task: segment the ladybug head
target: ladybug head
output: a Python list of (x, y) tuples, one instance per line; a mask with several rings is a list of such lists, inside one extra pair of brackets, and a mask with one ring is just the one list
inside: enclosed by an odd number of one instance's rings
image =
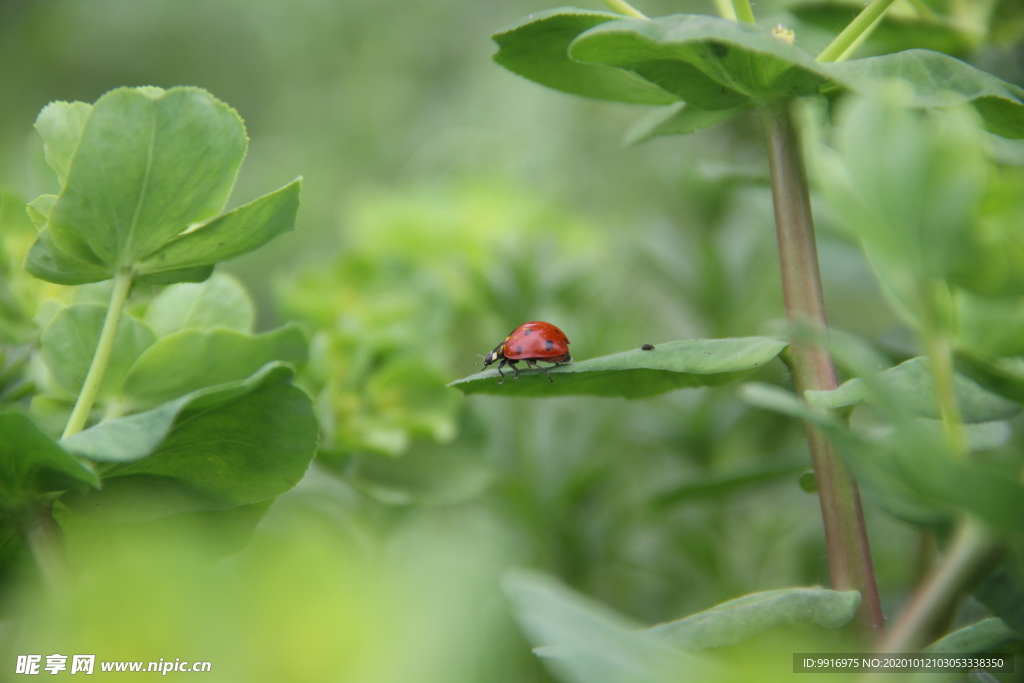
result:
[(484, 368), (504, 358), (502, 351), (502, 346), (499, 345), (485, 356), (477, 354), (482, 358), (482, 364)]

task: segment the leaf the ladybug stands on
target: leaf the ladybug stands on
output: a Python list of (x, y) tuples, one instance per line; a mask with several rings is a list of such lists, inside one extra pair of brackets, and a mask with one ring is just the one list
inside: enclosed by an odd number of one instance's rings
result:
[(480, 393), (524, 397), (586, 395), (633, 398), (647, 398), (678, 389), (721, 385), (741, 378), (772, 360), (787, 346), (787, 342), (765, 337), (749, 337), (730, 339), (702, 339), (659, 343), (652, 351), (639, 348), (612, 355), (561, 365), (548, 370), (554, 381), (550, 382), (541, 370), (522, 370), (517, 381), (508, 380), (498, 386), (499, 373), (494, 369), (489, 369), (448, 384), (466, 394)]

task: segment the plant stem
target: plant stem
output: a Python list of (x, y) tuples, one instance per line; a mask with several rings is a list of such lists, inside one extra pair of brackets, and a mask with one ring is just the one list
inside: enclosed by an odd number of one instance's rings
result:
[(737, 17), (734, 9), (731, 0), (715, 0), (715, 6), (720, 16), (725, 19), (736, 21)]
[(103, 378), (112, 352), (119, 322), (132, 283), (133, 271), (121, 269), (116, 272), (113, 279), (113, 292), (94, 357), (80, 393), (62, 437), (66, 438), (81, 431), (87, 420)]
[(882, 16), (894, 0), (873, 0), (817, 57), (817, 61), (824, 62), (834, 61), (845, 53), (854, 43), (864, 33)]
[(956, 399), (954, 379), (955, 377), (951, 344), (944, 334), (933, 332), (927, 335), (926, 343), (939, 406), (940, 417), (943, 423), (947, 440), (951, 450), (958, 459), (966, 459), (969, 448), (960, 410)]
[(60, 529), (54, 519), (52, 513), (52, 504), (42, 504), (29, 512), (23, 523), (22, 531), (45, 583), (53, 591), (59, 591), (67, 584), (70, 572)]
[(605, 4), (618, 13), (636, 18), (647, 19), (646, 15), (645, 15), (631, 5), (625, 0), (604, 0)]
[(962, 590), (977, 578), (978, 570), (988, 565), (998, 550), (998, 546), (983, 526), (972, 519), (965, 519), (958, 524), (943, 560), (920, 585), (882, 644), (880, 651), (890, 653), (915, 652), (927, 644), (932, 635), (934, 625), (945, 617), (954, 605)]
[(947, 444), (952, 454), (961, 461), (966, 461), (969, 453), (968, 441), (955, 391), (955, 378), (953, 350), (949, 335), (955, 321), (953, 294), (946, 282), (928, 279), (919, 281), (917, 289), (921, 324), (919, 334), (921, 345), (926, 351), (933, 380), (940, 418), (944, 427)]
[(731, 0), (736, 17), (739, 21), (754, 24), (755, 20), (753, 13), (748, 0)]
[(879, 17), (866, 28), (850, 45), (841, 55), (834, 60), (837, 63), (845, 61), (853, 56), (860, 47), (870, 36), (877, 27), (881, 24), (884, 15), (879, 15)]
[[(801, 328), (808, 328), (821, 338), (827, 335), (827, 324), (805, 168), (788, 101), (762, 104), (761, 109), (767, 141), (785, 303), (792, 339), (787, 352), (796, 392), (802, 397), (805, 391), (835, 389), (837, 382), (833, 362), (826, 350), (808, 335), (798, 333)], [(832, 583), (834, 590), (859, 590), (862, 598), (858, 619), (865, 633), (877, 638), (881, 636), (884, 623), (857, 486), (851, 474), (823, 433), (809, 424), (805, 424), (811, 457), (819, 490)]]

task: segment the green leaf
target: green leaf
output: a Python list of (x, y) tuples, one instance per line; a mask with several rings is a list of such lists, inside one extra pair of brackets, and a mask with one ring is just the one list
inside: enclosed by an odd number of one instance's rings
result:
[(1014, 641), (1021, 640), (1021, 636), (1005, 624), (1001, 618), (988, 618), (962, 628), (944, 637), (925, 648), (923, 652), (942, 654), (979, 653), (994, 652), (1002, 646)]
[(267, 500), (293, 487), (303, 476), (316, 450), (318, 429), (311, 401), (303, 391), (291, 385), (292, 369), (272, 363), (249, 379), (198, 391), (147, 412), (103, 422), (60, 442), (69, 451), (94, 460), (118, 463), (104, 473), (104, 490), (92, 494), (61, 499), (74, 511), (106, 521), (145, 521), (176, 513), (201, 510), (220, 510)]
[(216, 328), (226, 328), (242, 333), (251, 333), (255, 322), (255, 304), (241, 283), (235, 277), (218, 272), (202, 284), (181, 284), (168, 287), (158, 294), (149, 305), (143, 320), (160, 337), (187, 329), (210, 330)]
[(1024, 545), (1019, 538), (1011, 544), (1005, 556), (988, 576), (981, 581), (974, 591), (975, 598), (984, 605), (995, 615), (999, 617), (1020, 636), (1024, 635)]
[(815, 624), (832, 629), (840, 628), (852, 620), (860, 603), (861, 597), (858, 591), (839, 592), (821, 588), (792, 588), (756, 593), (723, 603), (707, 610), (679, 620), (658, 625), (644, 631), (664, 639), (682, 650), (694, 651), (737, 644), (771, 628), (781, 625), (803, 623)]
[(920, 495), (911, 484), (893, 472), (892, 461), (886, 458), (884, 453), (879, 452), (872, 458), (872, 443), (852, 433), (823, 409), (812, 406), (799, 399), (795, 394), (777, 387), (756, 383), (749, 383), (740, 387), (739, 394), (744, 401), (754, 406), (805, 421), (820, 428), (839, 449), (844, 458), (848, 462), (859, 485), (869, 499), (889, 514), (899, 519), (919, 524), (933, 524), (947, 519), (951, 516), (948, 510), (938, 510)]
[(740, 395), (748, 403), (807, 421), (822, 429), (840, 451), (860, 485), (880, 507), (896, 517), (917, 523), (929, 524), (952, 519), (966, 511), (973, 513), (998, 531), (1024, 532), (1024, 510), (1019, 503), (1024, 497), (1024, 485), (1005, 472), (980, 462), (964, 463), (950, 452), (944, 434), (912, 420), (899, 421), (877, 441), (852, 432), (841, 422), (823, 409), (808, 404), (789, 392), (768, 385), (748, 384), (741, 387)]
[[(884, 408), (879, 408), (869, 405), (863, 405), (853, 410), (849, 420), (849, 425), (852, 432), (872, 442), (886, 441), (892, 439), (901, 422), (892, 419), (893, 415)], [(995, 449), (1007, 444), (1012, 437), (1013, 431), (1008, 422), (1002, 421), (962, 424), (968, 452), (974, 452)], [(943, 420), (924, 418), (908, 418), (914, 430), (929, 434), (931, 439), (940, 440), (949, 435)], [(901, 411), (900, 419), (908, 419)]]
[(201, 89), (180, 87), (164, 91), (157, 88), (119, 88), (104, 95), (95, 103), (87, 119), (68, 171), (66, 182), (50, 214), (49, 225), (56, 245), (76, 258), (98, 261), (109, 267), (131, 266), (160, 248), (192, 224), (212, 218), (223, 208), (248, 145), (244, 127), (236, 112)]
[(606, 607), (573, 591), (551, 578), (534, 572), (518, 571), (508, 575), (504, 582), (505, 591), (512, 603), (515, 615), (530, 641), (536, 646), (542, 646), (538, 652), (562, 680), (577, 683), (677, 683), (684, 672), (691, 680), (717, 680), (715, 667), (696, 656), (679, 651), (660, 640), (638, 630), (638, 626)]
[(136, 281), (141, 284), (162, 285), (167, 285), (179, 283), (199, 283), (208, 279), (214, 271), (214, 264), (155, 272), (137, 276)]
[(585, 64), (570, 59), (567, 50), (570, 44), (578, 35), (595, 26), (621, 18), (618, 14), (566, 7), (530, 14), (514, 26), (494, 34), (493, 38), (500, 48), (494, 57), (495, 61), (515, 73), (548, 87), (568, 93), (599, 99), (651, 104), (667, 104), (678, 99), (634, 74), (603, 65)]
[(301, 178), (291, 183), (232, 211), (219, 216), (205, 224), (178, 237), (147, 258), (139, 265), (138, 272), (144, 276), (182, 269), (199, 268), (235, 258), (258, 248), (283, 233), (294, 229), (296, 214), (298, 209)]
[(1001, 357), (1024, 356), (1024, 297), (999, 298), (975, 296), (963, 291), (956, 292), (954, 317), (959, 346), (978, 356), (989, 357)]
[(637, 144), (661, 136), (691, 134), (697, 130), (706, 128), (731, 119), (744, 110), (745, 107), (714, 110), (704, 110), (686, 103), (676, 103), (665, 107), (655, 110), (635, 123), (626, 134), (624, 144), (629, 145)]
[(710, 110), (728, 109), (755, 101), (767, 101), (812, 94), (822, 85), (831, 81), (830, 73), (805, 52), (753, 25), (702, 15), (674, 15), (651, 20), (626, 19), (600, 25), (579, 36), (570, 46), (569, 53), (572, 58), (583, 62), (604, 64), (630, 70), (701, 109)]
[(894, 289), (893, 293), (921, 318), (924, 297), (917, 283), (924, 278), (939, 278), (965, 287), (991, 290), (993, 276), (988, 238), (980, 229), (976, 220), (989, 170), (979, 131), (965, 111), (933, 116), (904, 107), (899, 92), (879, 81), (872, 95), (851, 97), (843, 107), (836, 133), (843, 159), (823, 186), (847, 225), (862, 240), (873, 266)]
[(961, 371), (987, 390), (991, 392), (1018, 403), (1024, 403), (1024, 359), (1018, 357), (1014, 358), (985, 359), (965, 351), (958, 351), (956, 358), (956, 365)]
[(231, 401), (260, 387), (289, 383), (295, 375), (294, 369), (282, 363), (271, 363), (252, 376), (240, 381), (205, 388), (147, 411), (119, 418), (106, 420), (61, 441), (61, 445), (74, 454), (99, 462), (131, 462), (150, 456), (167, 436), (176, 419), (187, 409), (196, 411)]
[(307, 357), (308, 341), (303, 331), (294, 323), (261, 335), (250, 335), (223, 328), (206, 330), (186, 329), (159, 339), (148, 348), (129, 369), (124, 379), (121, 398), (136, 407), (157, 405), (204, 387), (245, 379), (269, 362), (281, 360), (296, 365), (304, 363)]
[(61, 250), (54, 242), (49, 228), (43, 228), (39, 235), (27, 254), (24, 265), (26, 271), (35, 277), (46, 281), (64, 285), (76, 285), (102, 281), (113, 277), (111, 268), (77, 258)]
[(9, 510), (30, 504), (40, 493), (99, 486), (99, 481), (95, 473), (86, 465), (75, 459), (44, 433), (25, 415), (12, 412), (0, 412), (0, 508)]
[(37, 426), (46, 433), (56, 438), (62, 433), (69, 419), (74, 406), (74, 400), (70, 397), (64, 399), (42, 394), (37, 394), (30, 400), (29, 414)]
[(35, 128), (44, 141), (44, 153), (48, 164), (56, 173), (61, 186), (65, 185), (71, 163), (80, 141), (86, 120), (93, 106), (82, 102), (52, 102), (42, 109), (35, 122)]
[(551, 368), (552, 383), (540, 370), (521, 371), (518, 382), (509, 377), (500, 385), (496, 383), (499, 377), (497, 369), (490, 369), (448, 384), (466, 394), (481, 393), (509, 396), (547, 396), (590, 395), (611, 397), (646, 398), (677, 389), (720, 385), (739, 379), (772, 360), (787, 346), (786, 342), (763, 337), (677, 341), (658, 344), (654, 350), (646, 351), (639, 349)]
[[(80, 392), (94, 357), (107, 311), (107, 306), (98, 304), (77, 304), (61, 309), (42, 331), (40, 340), (42, 360), (57, 382), (66, 390), (75, 396)], [(118, 391), (125, 376), (131, 366), (155, 340), (154, 334), (145, 324), (129, 315), (123, 315), (120, 321), (115, 338), (113, 351), (99, 390), (99, 396), (107, 396)]]
[(50, 212), (58, 197), (57, 195), (41, 195), (27, 205), (26, 209), (31, 220), (38, 230), (44, 230), (48, 221)]
[[(865, 403), (878, 403), (880, 399), (897, 404), (911, 414), (932, 419), (941, 418), (936, 397), (936, 391), (927, 358), (918, 356), (867, 380), (858, 378), (847, 381), (835, 390), (825, 391), (806, 391), (805, 397), (809, 404), (828, 409), (833, 409)], [(958, 374), (954, 378), (954, 391), (963, 421), (971, 423), (1010, 419), (1020, 413), (1020, 406), (986, 390), (968, 378)]]
[(905, 105), (915, 107), (954, 107), (968, 103), (977, 110), (989, 131), (1006, 138), (1017, 139), (1024, 138), (1024, 89), (947, 55), (923, 49), (914, 49), (892, 54), (829, 64), (828, 69), (838, 81), (851, 88), (867, 94), (875, 94), (886, 81), (897, 80), (906, 87)]
[[(946, 636), (925, 648), (923, 652), (947, 655), (960, 654), (980, 654), (999, 651), (1005, 645), (1021, 640), (1021, 636), (1011, 629), (1000, 618), (989, 618), (962, 628)], [(920, 672), (910, 678), (909, 683), (938, 683), (951, 680), (951, 674)]]

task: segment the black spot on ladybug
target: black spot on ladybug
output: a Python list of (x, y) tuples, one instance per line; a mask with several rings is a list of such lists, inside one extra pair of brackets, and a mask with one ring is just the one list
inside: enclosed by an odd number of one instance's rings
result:
[(522, 354), (523, 350), (521, 345), (520, 345), (516, 347), (516, 353), (518, 354)]
[(524, 336), (527, 335), (532, 334), (530, 333), (534, 330), (531, 328), (526, 328), (523, 332)]
[(643, 344), (640, 349), (647, 351), (654, 350), (655, 346), (651, 344)]
[(547, 351), (551, 351), (553, 348), (554, 344), (553, 340), (549, 339), (545, 341), (545, 347)]

